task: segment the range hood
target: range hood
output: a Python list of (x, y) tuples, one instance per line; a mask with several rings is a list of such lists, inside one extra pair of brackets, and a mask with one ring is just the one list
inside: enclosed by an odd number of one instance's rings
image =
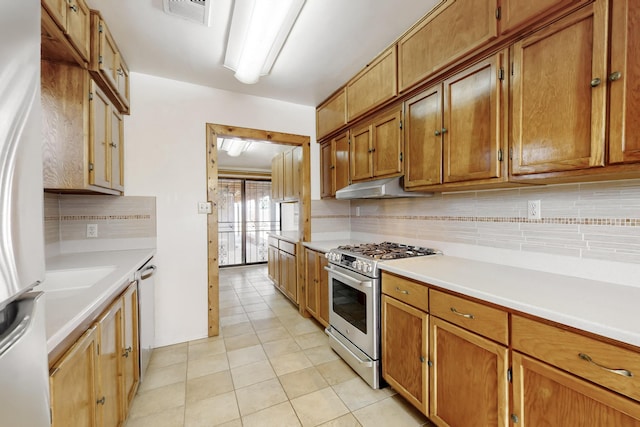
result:
[(356, 183), (350, 185), (336, 192), (336, 199), (373, 199), (392, 198), (415, 197), (431, 197), (434, 193), (405, 192), (401, 182), (402, 177), (395, 177), (393, 178), (387, 178), (364, 182)]

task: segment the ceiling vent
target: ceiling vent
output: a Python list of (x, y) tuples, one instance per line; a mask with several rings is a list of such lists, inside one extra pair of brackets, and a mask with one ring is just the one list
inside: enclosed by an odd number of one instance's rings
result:
[(206, 26), (211, 26), (211, 22), (212, 18), (211, 13), (211, 5), (214, 0), (163, 0), (165, 13), (183, 18), (192, 21), (197, 22)]

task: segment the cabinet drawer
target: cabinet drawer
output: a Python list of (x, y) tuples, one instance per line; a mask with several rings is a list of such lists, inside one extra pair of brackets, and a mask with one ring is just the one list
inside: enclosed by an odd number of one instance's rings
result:
[(278, 244), (279, 240), (277, 238), (269, 236), (268, 239), (268, 245), (271, 246), (278, 248)]
[(518, 316), (512, 316), (512, 344), (514, 349), (535, 357), (543, 361), (637, 400), (640, 400), (640, 353), (625, 349), (562, 329)]
[(428, 287), (421, 283), (382, 272), (382, 293), (386, 294), (392, 297), (422, 310), (428, 313), (429, 302)]
[(296, 255), (296, 245), (290, 242), (285, 241), (280, 239), (279, 244), (279, 249), (285, 252), (289, 253), (293, 255)]
[(501, 310), (438, 291), (432, 289), (430, 292), (430, 313), (445, 320), (503, 344), (508, 345), (508, 314)]

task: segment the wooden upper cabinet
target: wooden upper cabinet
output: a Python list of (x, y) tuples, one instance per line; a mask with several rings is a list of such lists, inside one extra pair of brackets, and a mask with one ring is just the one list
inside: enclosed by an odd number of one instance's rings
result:
[(610, 164), (640, 162), (640, 98), (638, 94), (640, 90), (639, 84), (640, 80), (640, 34), (638, 27), (640, 20), (640, 3), (636, 1), (618, 0), (612, 0), (610, 67), (608, 76), (610, 93), (609, 128), (609, 154)]
[(348, 82), (346, 87), (347, 95), (347, 117), (348, 121), (352, 121), (365, 113), (387, 101), (394, 98), (397, 94), (397, 60), (396, 49), (395, 45), (385, 51)]
[(84, 0), (42, 0), (42, 54), (43, 58), (68, 62), (75, 62), (85, 67), (90, 58), (90, 11)]
[(350, 130), (351, 135), (350, 154), (349, 152), (350, 164), (350, 176), (352, 182), (370, 179), (373, 175), (373, 169), (371, 153), (373, 148), (372, 125), (368, 123), (364, 125)]
[(332, 132), (347, 124), (346, 107), (346, 88), (342, 88), (332, 96), (317, 107), (316, 114), (316, 137), (319, 140), (328, 135)]
[(380, 177), (397, 175), (402, 172), (402, 135), (401, 130), (402, 110), (397, 110), (381, 115), (374, 119), (372, 126), (373, 138), (373, 148), (372, 153), (373, 173), (374, 177)]
[(129, 97), (129, 71), (118, 47), (105, 22), (98, 11), (91, 10), (91, 60), (89, 68), (93, 77), (107, 94), (121, 113), (128, 114), (130, 102)]
[(402, 114), (401, 110), (391, 110), (374, 117), (371, 121), (351, 130), (350, 156), (350, 174), (352, 182), (366, 180), (372, 178), (396, 176), (401, 174), (403, 169), (401, 157), (402, 149), (401, 120)]
[(349, 184), (349, 132), (347, 131), (322, 144), (320, 150), (321, 154), (320, 158), (321, 164), (321, 198), (327, 198), (334, 197), (337, 190), (344, 188)]
[(500, 34), (510, 34), (517, 30), (519, 30), (526, 26), (531, 26), (554, 13), (576, 7), (589, 1), (587, 0), (538, 0), (534, 1), (528, 0), (502, 0), (500, 8)]
[(271, 199), (274, 201), (282, 201), (284, 198), (284, 153), (280, 153), (273, 157), (272, 161), (271, 176)]
[(403, 36), (398, 43), (399, 92), (403, 92), (459, 59), (467, 53), (495, 39), (498, 34), (498, 22), (496, 15), (498, 0), (443, 0), (439, 6), (426, 16), (424, 20)]
[(444, 144), (444, 183), (498, 178), (502, 176), (500, 157), (502, 148), (501, 134), (502, 112), (501, 104), (503, 80), (499, 80), (499, 75), (504, 75), (504, 53), (498, 53), (468, 68), (446, 80), (444, 84), (444, 97), (443, 132)]
[(566, 171), (604, 166), (606, 96), (607, 80), (606, 67), (607, 57), (605, 48), (607, 17), (607, 5), (605, 1), (596, 0), (596, 2), (514, 44), (512, 48), (511, 87), (511, 121), (512, 174), (517, 175)]
[(404, 106), (405, 110), (404, 136), (405, 152), (405, 177), (404, 184), (406, 188), (410, 188), (441, 184), (442, 178), (442, 83), (428, 89), (405, 102)]

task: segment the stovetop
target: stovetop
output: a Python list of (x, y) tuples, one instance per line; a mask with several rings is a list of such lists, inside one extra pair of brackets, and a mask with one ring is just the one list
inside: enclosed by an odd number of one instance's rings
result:
[(339, 246), (329, 251), (326, 256), (330, 263), (337, 264), (370, 277), (378, 277), (377, 267), (379, 262), (389, 260), (421, 256), (441, 254), (441, 252), (435, 249), (401, 244), (390, 242), (384, 242), (380, 243), (370, 243)]

